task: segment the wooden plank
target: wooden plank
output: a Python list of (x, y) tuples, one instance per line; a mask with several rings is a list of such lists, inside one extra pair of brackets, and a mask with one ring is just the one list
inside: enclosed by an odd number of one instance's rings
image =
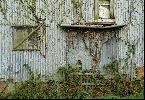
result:
[(96, 85), (92, 83), (82, 83), (82, 85), (85, 85), (90, 86), (88, 85), (92, 86), (90, 85)]
[(114, 7), (115, 3), (114, 5), (114, 0), (110, 0), (110, 15), (111, 19), (115, 19), (114, 12)]
[(86, 30), (85, 29), (88, 31), (93, 30), (100, 30), (98, 31), (103, 30), (103, 31), (106, 30), (111, 30), (116, 29), (114, 30), (121, 28), (122, 28), (126, 25), (119, 25), (105, 26), (96, 26), (98, 25), (94, 26), (80, 25), (68, 25), (62, 24), (61, 27), (65, 29), (73, 29), (77, 30), (78, 29), (84, 31), (82, 29)]
[[(15, 32), (17, 33), (14, 33), (15, 37), (15, 45), (14, 43), (15, 46), (21, 41), (24, 39), (26, 34), (24, 33), (27, 31), (23, 30), (20, 30), (20, 29)], [(23, 49), (23, 47), (26, 48), (26, 46), (27, 45), (23, 44), (19, 46), (20, 47), (16, 49)]]
[(7, 86), (8, 88), (8, 84), (6, 82), (2, 81), (0, 81), (0, 93), (5, 92), (6, 92), (8, 91)]
[(80, 22), (80, 25), (114, 25), (116, 23), (114, 22)]
[(108, 5), (110, 1), (111, 0), (99, 0), (99, 5)]
[(43, 57), (46, 57), (46, 46), (45, 48), (46, 44), (46, 35), (45, 37), (46, 33), (46, 27), (44, 25), (43, 23), (43, 25), (40, 29), (40, 47), (39, 47), (41, 52), (40, 52)]
[(77, 73), (77, 75), (94, 75), (94, 73)]
[(136, 72), (137, 76), (136, 79), (139, 80), (144, 80), (144, 67), (145, 66), (136, 68)]
[(96, 16), (94, 16), (97, 21), (99, 18), (99, 0), (94, 0), (95, 5), (94, 3), (95, 8), (94, 6), (95, 10), (94, 8), (94, 15)]
[(33, 28), (38, 26), (36, 25), (9, 25), (13, 28), (17, 28), (15, 29), (20, 28)]
[(40, 49), (14, 49), (11, 51), (35, 51), (33, 50), (37, 51), (40, 51)]

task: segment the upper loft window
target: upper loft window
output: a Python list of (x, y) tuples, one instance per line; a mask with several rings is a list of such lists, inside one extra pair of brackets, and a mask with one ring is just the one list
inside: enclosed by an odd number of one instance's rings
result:
[(113, 20), (114, 18), (114, 0), (95, 0), (95, 14), (96, 20), (101, 21), (105, 21), (106, 22), (111, 21), (115, 21)]
[(109, 11), (110, 7), (110, 0), (102, 0), (100, 1), (99, 2), (99, 17), (103, 19), (110, 19), (110, 9)]

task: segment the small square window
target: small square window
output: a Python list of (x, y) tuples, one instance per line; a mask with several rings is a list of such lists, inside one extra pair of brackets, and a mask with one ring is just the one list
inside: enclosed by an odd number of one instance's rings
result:
[(95, 0), (95, 18), (99, 20), (99, 19), (103, 19), (104, 20), (109, 21), (109, 19), (114, 19), (114, 0)]
[(99, 18), (104, 19), (110, 19), (110, 10), (109, 12), (110, 6), (104, 5), (105, 6), (100, 5), (99, 8)]
[[(21, 26), (17, 27), (16, 26), (12, 29), (14, 29), (13, 32), (13, 50), (40, 50), (40, 43), (41, 45), (40, 39), (41, 41), (40, 35), (40, 31), (38, 30), (34, 32), (31, 32), (37, 28), (38, 27), (33, 27), (35, 26), (31, 27), (30, 26), (24, 27)], [(31, 35), (29, 34), (32, 33)]]
[(110, 0), (100, 0), (99, 3), (99, 18), (106, 19), (110, 19)]

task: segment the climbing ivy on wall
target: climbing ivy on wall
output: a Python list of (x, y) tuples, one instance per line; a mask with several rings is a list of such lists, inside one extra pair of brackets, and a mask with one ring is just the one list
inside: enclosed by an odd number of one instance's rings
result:
[(134, 71), (136, 67), (135, 58), (136, 50), (136, 46), (137, 42), (134, 41), (130, 42), (132, 41), (126, 41), (125, 45), (126, 44), (127, 45), (127, 49), (128, 49), (126, 53), (127, 56), (125, 60), (126, 64), (127, 69), (128, 68), (131, 75), (132, 77), (133, 75), (132, 76), (133, 72), (133, 69)]
[[(16, 3), (17, 1), (18, 5), (19, 3), (21, 7), (22, 5), (22, 9), (23, 8), (25, 12), (32, 14), (33, 18), (34, 19), (30, 19), (32, 20), (36, 22), (36, 23), (40, 23), (41, 20), (42, 22), (42, 18), (41, 17), (37, 15), (37, 10), (36, 12), (37, 6), (37, 1), (35, 0), (15, 0)], [(30, 17), (29, 16), (29, 18), (30, 18)]]
[[(98, 47), (100, 43), (103, 39), (97, 37), (104, 37), (102, 36), (96, 35), (96, 33), (94, 32), (90, 32), (89, 35), (87, 35), (81, 34), (82, 40), (86, 49), (87, 50), (94, 61), (95, 63), (96, 61), (95, 66), (97, 66), (100, 61), (101, 50), (100, 46), (98, 49)], [(50, 14), (47, 6), (49, 6), (47, 2), (47, 0), (40, 0), (38, 1), (42, 1), (44, 5), (47, 10), (42, 10), (41, 8), (41, 13), (38, 17), (37, 12), (38, 7), (37, 6), (37, 0), (13, 0), (18, 4), (20, 4), (24, 10), (25, 11), (34, 17), (32, 18), (29, 17), (29, 18), (37, 23), (42, 23), (40, 22), (44, 19), (41, 19), (41, 14), (43, 14), (45, 15), (46, 13)], [(74, 17), (75, 19), (77, 16), (77, 20), (80, 21), (83, 16), (82, 9), (82, 4), (83, 4), (82, 0), (70, 0), (73, 2), (71, 2), (73, 6), (73, 13), (75, 14)], [(130, 44), (128, 41), (127, 45), (128, 47), (127, 58), (125, 60), (128, 62), (129, 59), (134, 57), (136, 49), (134, 44)], [(0, 11), (5, 17), (6, 19), (7, 12), (9, 7), (8, 6), (7, 1), (9, 0), (0, 0)], [(137, 12), (134, 6), (135, 3), (133, 3), (137, 1), (135, 0), (130, 0), (128, 4), (129, 4), (130, 23), (131, 23), (133, 18), (132, 16), (134, 12)], [(65, 3), (66, 0), (54, 0), (53, 3), (60, 2), (60, 5), (58, 6), (63, 6), (64, 8), (64, 13), (65, 15), (65, 7), (64, 7)], [(111, 38), (112, 36), (112, 32), (108, 32), (108, 38)], [(52, 9), (50, 10), (54, 10), (50, 12), (53, 16), (54, 11), (59, 9), (57, 9)], [(90, 40), (89, 41), (89, 45), (86, 43), (86, 39)], [(74, 44), (73, 41), (74, 40), (71, 40), (72, 46)], [(141, 0), (139, 1), (143, 2), (143, 0)], [(72, 37), (70, 38), (71, 39), (72, 39)], [(73, 35), (75, 35), (74, 33)], [(132, 54), (132, 57), (131, 56)]]
[(79, 42), (82, 42), (83, 44), (83, 46), (85, 50), (87, 53), (88, 54), (90, 55), (92, 62), (92, 69), (96, 70), (99, 65), (100, 65), (101, 57), (101, 53), (102, 53), (101, 51), (104, 43), (111, 39), (113, 37), (117, 35), (115, 35), (116, 31), (91, 31), (87, 30), (89, 31), (86, 30), (86, 31), (81, 30), (77, 31), (78, 30), (69, 31), (68, 29), (69, 34), (67, 38), (68, 46), (68, 52), (71, 52), (72, 49), (76, 49), (77, 46), (78, 48), (78, 44), (80, 47)]
[(0, 11), (3, 15), (5, 19), (6, 17), (7, 9), (8, 5), (7, 4), (7, 0), (0, 0)]

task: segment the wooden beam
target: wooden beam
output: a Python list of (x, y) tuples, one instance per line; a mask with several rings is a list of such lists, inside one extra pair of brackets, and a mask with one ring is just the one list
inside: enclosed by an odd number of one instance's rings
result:
[(41, 25), (39, 25), (36, 29), (29, 33), (29, 35), (24, 38), (14, 49), (16, 49), (29, 38), (31, 35), (41, 27)]
[(95, 74), (93, 73), (78, 73), (75, 75), (85, 75), (83, 76), (87, 75), (85, 76), (91, 76)]
[(18, 28), (31, 28), (38, 27), (38, 24), (37, 26), (35, 25), (12, 25), (10, 26), (17, 29)]
[(11, 51), (41, 51), (38, 49), (14, 49)]
[(64, 29), (70, 29), (68, 30), (72, 29), (76, 30), (85, 31), (95, 30), (96, 32), (96, 30), (101, 31), (102, 30), (103, 31), (108, 30), (112, 30), (110, 31), (115, 30), (125, 27), (123, 26), (127, 26), (125, 25), (119, 25), (105, 26), (96, 26), (98, 25), (94, 26), (80, 25), (71, 25), (63, 24), (59, 27), (62, 27)]
[(96, 84), (90, 83), (82, 83), (82, 85), (89, 86), (95, 85)]
[(80, 22), (80, 25), (114, 25), (116, 23), (114, 22)]

